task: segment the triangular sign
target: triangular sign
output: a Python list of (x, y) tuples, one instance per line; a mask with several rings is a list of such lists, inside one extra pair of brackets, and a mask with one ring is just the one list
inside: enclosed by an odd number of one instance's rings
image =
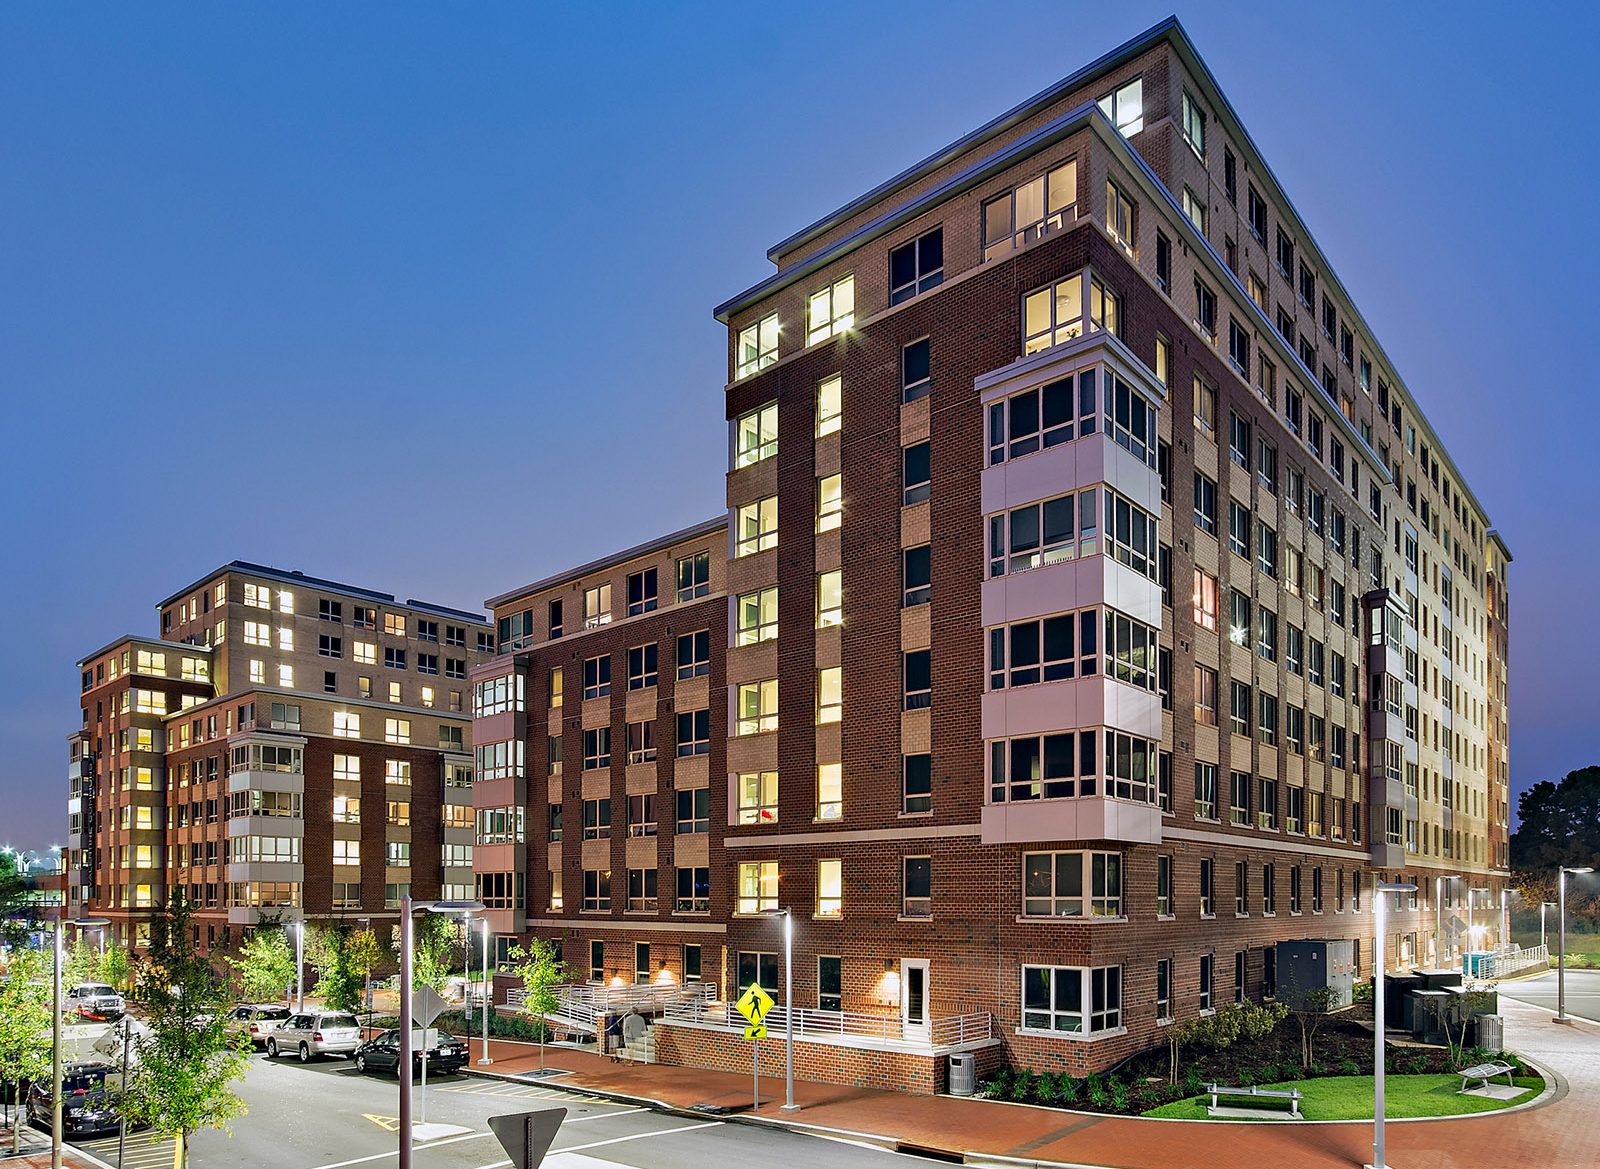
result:
[(424, 986), (412, 993), (412, 1008), (414, 1025), (424, 1028), (429, 1027), (449, 1005), (441, 996), (430, 987)]
[(542, 1163), (566, 1115), (566, 1108), (554, 1108), (488, 1117), (488, 1124), (505, 1150), (514, 1169), (537, 1169)]

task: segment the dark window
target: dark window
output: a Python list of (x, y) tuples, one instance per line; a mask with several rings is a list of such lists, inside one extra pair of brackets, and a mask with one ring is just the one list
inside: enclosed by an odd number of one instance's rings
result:
[(657, 686), (658, 678), (658, 647), (654, 642), (647, 645), (630, 648), (628, 652), (628, 679), (627, 686), (630, 691)]
[(915, 240), (892, 250), (890, 254), (890, 304), (894, 305), (939, 285), (943, 278), (942, 228), (936, 228)]
[(681, 603), (709, 594), (709, 553), (699, 553), (692, 556), (679, 559), (676, 566), (676, 600)]
[(906, 814), (932, 812), (931, 771), (931, 754), (920, 754), (903, 757), (904, 785), (903, 810)]
[(820, 1010), (837, 1011), (842, 1010), (842, 984), (841, 959), (836, 956), (820, 956), (818, 960), (818, 1006)]
[(1247, 192), (1247, 200), (1248, 216), (1250, 229), (1259, 241), (1265, 244), (1267, 233), (1267, 208), (1265, 202), (1253, 186), (1249, 184)]
[(908, 505), (928, 499), (931, 492), (930, 443), (926, 441), (903, 449), (903, 502)]
[(681, 680), (707, 675), (710, 667), (710, 635), (708, 629), (697, 632), (681, 635), (677, 639), (677, 678)]
[(928, 544), (903, 551), (903, 604), (908, 607), (929, 602), (931, 593), (931, 548)]
[(332, 600), (324, 598), (319, 598), (319, 619), (342, 623), (342, 602)]
[(682, 757), (695, 755), (708, 754), (710, 750), (710, 710), (703, 710), (678, 712), (677, 717), (677, 756)]
[(650, 568), (637, 573), (630, 574), (627, 579), (628, 616), (638, 615), (656, 609), (658, 601), (657, 572), (656, 568)]
[(1236, 202), (1237, 192), (1237, 169), (1235, 157), (1230, 150), (1225, 147), (1223, 157), (1223, 182), (1225, 195), (1231, 203)]
[(931, 917), (931, 858), (926, 856), (903, 857), (903, 917)]
[(676, 834), (703, 834), (709, 831), (710, 801), (710, 792), (708, 788), (681, 790), (676, 792), (677, 821), (676, 826)]
[(548, 626), (550, 639), (560, 638), (563, 633), (563, 605), (561, 599), (553, 599), (548, 602)]
[(902, 401), (908, 403), (928, 395), (931, 386), (930, 360), (931, 354), (931, 342), (926, 337), (902, 347)]
[(920, 650), (904, 653), (904, 705), (906, 710), (925, 709), (931, 705), (931, 650)]
[(738, 986), (747, 988), (753, 983), (759, 983), (765, 990), (775, 993), (780, 989), (778, 955), (772, 952), (746, 952), (740, 951), (737, 958)]
[(1155, 270), (1158, 285), (1162, 290), (1171, 293), (1171, 244), (1165, 234), (1158, 231), (1156, 237)]

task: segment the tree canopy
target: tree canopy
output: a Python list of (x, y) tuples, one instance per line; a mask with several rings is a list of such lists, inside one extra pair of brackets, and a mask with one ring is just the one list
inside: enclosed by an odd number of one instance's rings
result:
[[(1519, 828), (1510, 837), (1510, 857), (1516, 885), (1528, 904), (1555, 900), (1559, 866), (1600, 865), (1600, 766), (1593, 765), (1569, 773), (1559, 782), (1541, 781), (1522, 793), (1518, 805)], [(1593, 918), (1600, 915), (1600, 880), (1568, 880), (1567, 893), (1568, 915)]]

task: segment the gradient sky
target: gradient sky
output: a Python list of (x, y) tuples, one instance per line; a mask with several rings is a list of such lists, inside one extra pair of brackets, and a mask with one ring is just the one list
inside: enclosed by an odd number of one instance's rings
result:
[[(710, 307), (767, 274), (765, 247), (1167, 15), (1171, 3), (861, 3), (784, 6), (441, 4), (23, 5), (0, 6), (0, 401), (4, 401), (7, 545), (0, 585), (0, 838), (39, 847), (65, 834), (65, 735), (78, 724), (76, 659), (124, 632), (155, 632), (154, 601), (228, 559), (247, 558), (451, 605), (474, 606), (491, 594), (718, 512), (722, 503), (724, 338)], [(1589, 348), (1597, 327), (1595, 6), (1427, 6), (1388, 4), (1195, 6), (1179, 16), (1512, 549), (1512, 774), (1516, 788), (1600, 760), (1593, 684), (1597, 395)], [(610, 471), (635, 456), (638, 475)]]

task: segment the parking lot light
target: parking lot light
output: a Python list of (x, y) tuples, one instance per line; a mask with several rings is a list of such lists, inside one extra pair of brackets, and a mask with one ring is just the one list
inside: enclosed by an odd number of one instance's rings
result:
[(1553, 1022), (1560, 1024), (1570, 1024), (1565, 1009), (1565, 893), (1568, 874), (1578, 875), (1594, 873), (1594, 866), (1562, 866), (1558, 873), (1558, 1010)]

